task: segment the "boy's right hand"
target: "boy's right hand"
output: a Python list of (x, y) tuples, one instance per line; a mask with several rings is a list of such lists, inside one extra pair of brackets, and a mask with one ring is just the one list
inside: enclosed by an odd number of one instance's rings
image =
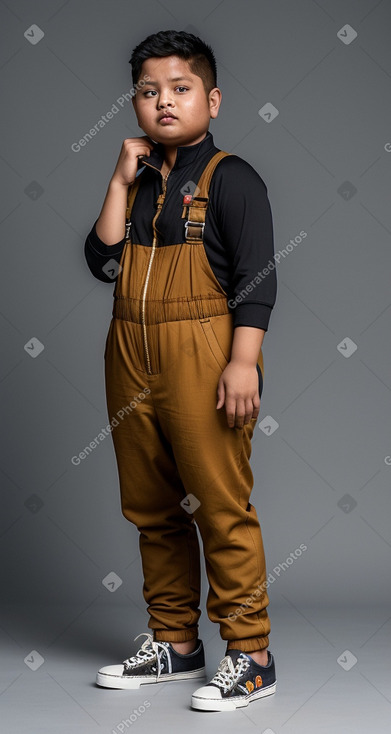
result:
[(144, 155), (149, 156), (153, 146), (152, 140), (147, 136), (139, 137), (124, 139), (121, 149), (119, 157), (111, 180), (124, 186), (128, 186), (134, 182), (138, 168), (138, 157)]

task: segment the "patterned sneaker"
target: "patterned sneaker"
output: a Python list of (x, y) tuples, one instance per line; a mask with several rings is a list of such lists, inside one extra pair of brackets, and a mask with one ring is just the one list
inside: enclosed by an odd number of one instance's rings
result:
[(266, 666), (259, 665), (249, 655), (237, 649), (230, 649), (220, 663), (217, 672), (207, 685), (197, 689), (192, 695), (191, 704), (192, 708), (210, 711), (229, 711), (246, 706), (253, 700), (276, 693), (276, 679), (274, 657), (268, 650), (268, 662)]
[(137, 689), (144, 684), (204, 678), (205, 674), (204, 647), (201, 640), (197, 638), (195, 650), (188, 654), (181, 654), (172, 647), (170, 642), (153, 640), (153, 635), (148, 633), (140, 633), (147, 637), (136, 654), (124, 660), (122, 665), (110, 665), (102, 668), (97, 672), (96, 683), (100, 686), (119, 689)]

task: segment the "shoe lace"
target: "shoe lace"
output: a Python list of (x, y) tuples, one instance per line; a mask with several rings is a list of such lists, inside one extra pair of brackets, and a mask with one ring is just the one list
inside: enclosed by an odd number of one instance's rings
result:
[(140, 649), (135, 655), (131, 656), (123, 661), (126, 670), (132, 669), (142, 663), (156, 659), (157, 663), (157, 678), (159, 678), (162, 667), (162, 664), (160, 658), (162, 652), (167, 650), (167, 643), (157, 641), (153, 640), (153, 635), (149, 633), (141, 633), (134, 638), (135, 640), (142, 635), (146, 635), (147, 639), (142, 644)]
[(234, 686), (249, 666), (249, 662), (247, 658), (241, 655), (238, 656), (235, 666), (231, 657), (232, 656), (226, 655), (219, 664), (217, 672), (209, 682), (214, 683), (223, 688), (225, 693)]

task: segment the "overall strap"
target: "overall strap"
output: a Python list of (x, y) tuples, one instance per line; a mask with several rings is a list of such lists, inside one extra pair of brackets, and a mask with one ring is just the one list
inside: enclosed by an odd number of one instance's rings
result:
[(197, 184), (199, 191), (197, 196), (185, 195), (183, 201), (184, 204), (182, 214), (182, 218), (186, 218), (185, 227), (185, 241), (190, 244), (203, 242), (203, 235), (205, 224), (206, 211), (209, 199), (209, 189), (211, 180), (216, 167), (219, 162), (222, 158), (231, 154), (225, 151), (218, 151), (209, 161), (202, 173)]

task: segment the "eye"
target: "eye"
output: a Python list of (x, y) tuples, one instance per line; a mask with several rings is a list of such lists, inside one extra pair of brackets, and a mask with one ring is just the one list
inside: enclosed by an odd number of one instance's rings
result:
[[(156, 93), (156, 90), (148, 90), (143, 93), (143, 96), (146, 96), (150, 94), (151, 93)], [(188, 88), (184, 86), (180, 85), (175, 88), (183, 90), (188, 91)]]

